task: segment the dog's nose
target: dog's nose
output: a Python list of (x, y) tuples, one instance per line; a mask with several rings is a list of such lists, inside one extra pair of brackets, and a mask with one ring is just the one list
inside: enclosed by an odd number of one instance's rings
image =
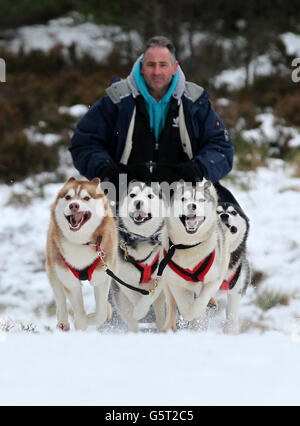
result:
[(230, 216), (226, 213), (222, 213), (220, 216), (221, 220), (223, 221), (227, 221), (229, 217)]
[(138, 210), (140, 210), (141, 209), (143, 205), (143, 201), (141, 200), (137, 200), (135, 201), (134, 202), (134, 207)]
[(191, 203), (187, 205), (187, 207), (189, 210), (193, 210), (193, 211), (197, 209), (197, 205), (195, 203)]
[(79, 204), (77, 203), (71, 203), (69, 206), (69, 210), (72, 211), (70, 212), (74, 214), (75, 213), (79, 210)]

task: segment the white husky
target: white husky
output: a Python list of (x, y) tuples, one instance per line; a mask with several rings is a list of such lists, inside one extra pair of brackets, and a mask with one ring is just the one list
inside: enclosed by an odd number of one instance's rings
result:
[(211, 182), (204, 180), (193, 186), (182, 183), (178, 185), (171, 203), (170, 215), (167, 219), (168, 238), (164, 242), (166, 260), (169, 259), (163, 274), (163, 279), (165, 286), (167, 312), (165, 329), (176, 329), (176, 303), (180, 313), (185, 320), (192, 321), (190, 326), (203, 328), (205, 322), (206, 308), (211, 298), (215, 296), (225, 279), (230, 256), (229, 245), (229, 232), (223, 226), (216, 212), (217, 204), (217, 196), (216, 191)]
[(118, 222), (119, 234), (119, 278), (138, 289), (149, 290), (155, 289), (154, 293), (144, 295), (118, 284), (119, 289), (114, 286), (114, 300), (119, 310), (121, 316), (127, 325), (130, 331), (138, 331), (138, 321), (146, 316), (152, 303), (155, 312), (157, 328), (162, 329), (165, 320), (164, 309), (164, 300), (161, 283), (156, 287), (155, 278), (162, 255), (162, 242), (165, 229), (165, 204), (158, 184), (147, 185), (140, 182), (130, 182), (128, 193), (120, 205)]

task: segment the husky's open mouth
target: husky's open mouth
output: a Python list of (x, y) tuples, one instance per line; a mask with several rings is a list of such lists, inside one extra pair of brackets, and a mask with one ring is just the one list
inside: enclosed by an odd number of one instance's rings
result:
[(82, 211), (84, 212), (76, 212), (76, 213), (72, 215), (66, 216), (67, 221), (68, 220), (70, 228), (70, 230), (74, 231), (78, 231), (90, 218), (91, 216), (91, 212), (85, 211), (87, 212)]
[(222, 222), (225, 224), (232, 234), (233, 234), (237, 233), (238, 229), (236, 226), (232, 225), (231, 225), (227, 222)]
[(152, 217), (151, 213), (149, 213), (141, 211), (136, 211), (132, 213), (130, 213), (130, 217), (131, 217), (135, 224), (140, 225), (151, 219)]
[(192, 234), (193, 234), (198, 231), (198, 230), (200, 226), (205, 220), (205, 216), (197, 216), (192, 214), (190, 215), (184, 215), (180, 217), (180, 219), (183, 224), (185, 228), (187, 233)]

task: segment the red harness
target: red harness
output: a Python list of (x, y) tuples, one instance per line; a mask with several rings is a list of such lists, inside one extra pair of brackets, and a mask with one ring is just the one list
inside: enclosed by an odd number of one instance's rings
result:
[(93, 263), (87, 267), (82, 270), (78, 270), (71, 266), (66, 260), (60, 252), (61, 257), (66, 265), (71, 271), (78, 280), (84, 281), (86, 280), (91, 281), (93, 273), (97, 266), (101, 260), (101, 258), (97, 257)]
[[(66, 260), (60, 251), (59, 252), (62, 259), (66, 265), (77, 279), (84, 281), (86, 280), (91, 281), (93, 273), (100, 262), (101, 260), (101, 256), (98, 256), (92, 264), (81, 270), (78, 270), (71, 266)], [(100, 245), (102, 240), (102, 235), (100, 234), (97, 239), (96, 243), (95, 244), (89, 243), (83, 244), (86, 245), (91, 246), (95, 246), (96, 248), (96, 252), (101, 254), (103, 258), (105, 254)]]
[(226, 290), (224, 291), (230, 290), (234, 287), (240, 275), (241, 269), (241, 263), (239, 266), (228, 280), (224, 280), (220, 288), (222, 290)]
[(141, 273), (141, 277), (139, 282), (140, 284), (144, 283), (148, 283), (151, 279), (151, 276), (158, 266), (159, 259), (160, 255), (160, 253), (158, 253), (151, 264), (150, 265), (139, 262), (135, 260), (132, 256), (128, 255), (128, 256), (127, 260), (137, 268)]
[[(215, 250), (211, 253), (191, 270), (182, 268), (182, 267), (171, 260), (169, 260), (168, 265), (176, 274), (180, 276), (187, 281), (196, 283), (199, 282), (203, 282), (213, 263), (215, 258)], [(229, 290), (233, 288), (237, 281), (239, 277), (241, 270), (241, 264), (227, 281), (224, 280), (220, 288), (222, 290)], [(168, 253), (164, 250), (164, 257)]]
[[(203, 282), (214, 261), (215, 257), (215, 250), (210, 254), (198, 264), (195, 266), (193, 270), (183, 268), (171, 260), (168, 263), (168, 264), (172, 270), (187, 281), (194, 282)], [(164, 254), (166, 257), (166, 250), (164, 250)]]

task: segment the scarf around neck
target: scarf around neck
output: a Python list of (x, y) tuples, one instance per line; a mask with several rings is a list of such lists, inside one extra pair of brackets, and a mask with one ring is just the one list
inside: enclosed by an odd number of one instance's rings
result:
[(172, 80), (169, 88), (167, 92), (158, 103), (150, 94), (147, 87), (144, 77), (141, 73), (141, 58), (136, 64), (133, 70), (133, 76), (138, 89), (144, 99), (146, 104), (146, 108), (149, 115), (150, 121), (150, 127), (153, 132), (154, 130), (155, 139), (158, 140), (161, 132), (164, 126), (170, 102), (170, 100), (178, 81), (178, 70)]

